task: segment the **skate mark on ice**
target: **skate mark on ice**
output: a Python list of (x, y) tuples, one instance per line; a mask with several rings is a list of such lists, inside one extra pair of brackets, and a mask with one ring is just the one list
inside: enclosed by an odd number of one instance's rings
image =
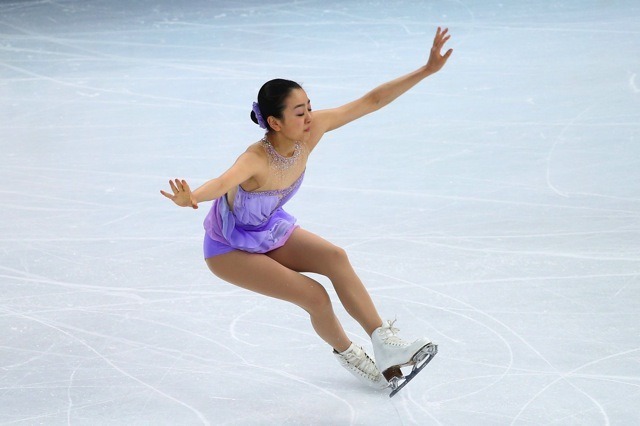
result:
[[(31, 355), (28, 359), (12, 364), (0, 365), (0, 370), (8, 371), (17, 369), (21, 367), (26, 366), (30, 364), (40, 360), (44, 358), (48, 355), (54, 355), (60, 357), (64, 357), (68, 355), (64, 354), (60, 354), (52, 351), (52, 350), (56, 343), (52, 343), (48, 348), (42, 351), (31, 350), (29, 349), (6, 346), (2, 345), (0, 349), (14, 352), (15, 353), (25, 353)], [(12, 316), (10, 315), (0, 315), (0, 319), (6, 316)], [(0, 306), (0, 311), (2, 308)]]
[[(149, 300), (137, 294), (162, 294), (182, 296), (187, 298), (202, 297), (217, 297), (237, 294), (239, 293), (236, 289), (222, 292), (185, 290), (175, 290), (163, 288), (114, 287), (89, 284), (82, 284), (55, 280), (21, 270), (0, 265), (0, 269), (17, 274), (13, 275), (0, 274), (0, 278), (13, 279), (25, 282), (32, 282), (65, 288), (65, 289), (86, 291), (87, 292), (94, 292), (105, 295), (117, 295), (121, 297), (129, 298), (137, 302), (149, 302)], [(106, 238), (97, 240), (101, 241), (107, 241), (110, 239)]]
[[(416, 408), (421, 412), (427, 415), (431, 419), (438, 425), (443, 425), (432, 413), (425, 408), (425, 404), (419, 402), (415, 400), (411, 387), (407, 385), (400, 394), (402, 395), (400, 400), (404, 399), (408, 401), (412, 406)], [(419, 423), (412, 414), (412, 410), (410, 410), (408, 405), (404, 405), (405, 413), (410, 416), (413, 424), (417, 424)], [(397, 399), (397, 394), (392, 401)]]
[(597, 260), (620, 261), (639, 261), (640, 257), (620, 257), (605, 255), (582, 253), (574, 253), (549, 251), (529, 250), (510, 250), (485, 247), (473, 248), (462, 244), (458, 245), (429, 241), (419, 241), (410, 241), (415, 244), (428, 245), (461, 251), (479, 253), (511, 254), (516, 255), (539, 256), (543, 256), (565, 258), (585, 260)]
[[(530, 372), (536, 375), (561, 375), (532, 398), (527, 405), (529, 404), (541, 394), (555, 383), (563, 379), (577, 391), (587, 397), (602, 414), (607, 424), (609, 424), (609, 420), (605, 410), (599, 402), (592, 396), (567, 379), (573, 372), (562, 374), (557, 371), (549, 361), (540, 354), (525, 340), (508, 328), (507, 329), (513, 334), (525, 343), (531, 349), (538, 354), (540, 358), (553, 368), (555, 372), (546, 372), (542, 373), (535, 371)], [(459, 397), (436, 401), (440, 403), (453, 401), (483, 392), (501, 381), (510, 371), (512, 366), (511, 363), (508, 370), (499, 375), (497, 380), (490, 384), (473, 392), (467, 393)], [(471, 321), (479, 324), (490, 330), (500, 338), (511, 351), (511, 345), (494, 329), (465, 315), (460, 314), (450, 309), (440, 308), (435, 308), (446, 312), (462, 316)], [(439, 385), (431, 387), (430, 390), (457, 382), (464, 382), (478, 378), (465, 378), (443, 383)], [(391, 298), (401, 301), (417, 304), (427, 305), (421, 302), (409, 301), (403, 299)], [(589, 363), (573, 371), (576, 371), (589, 365), (602, 361), (598, 360)], [(495, 378), (496, 374), (489, 376), (484, 376), (481, 378)], [(640, 349), (626, 352), (624, 354), (637, 351), (640, 351)], [(511, 352), (511, 361), (513, 361), (513, 352)], [(423, 409), (419, 403), (416, 407)], [(495, 366), (499, 368), (505, 366)], [(620, 354), (611, 356), (611, 357), (620, 355)], [(527, 408), (525, 406), (522, 411)], [(512, 423), (517, 419), (517, 416)]]
[[(172, 324), (150, 319), (135, 317), (131, 317), (138, 321), (155, 325), (163, 327), (171, 330), (178, 331), (186, 335), (198, 338), (216, 345), (232, 354), (245, 364), (249, 363), (242, 355), (234, 350), (230, 347), (219, 342), (219, 341), (212, 338)], [(181, 354), (184, 352), (180, 352)]]
[[(496, 385), (500, 382), (512, 371), (515, 358), (513, 348), (511, 344), (500, 332), (487, 324), (453, 309), (430, 305), (426, 303), (403, 299), (387, 296), (388, 299), (411, 303), (417, 305), (430, 307), (434, 309), (443, 311), (453, 315), (461, 317), (486, 329), (497, 337), (506, 346), (508, 353), (508, 361), (507, 365), (499, 365), (496, 367), (504, 369), (502, 373), (498, 375), (493, 375), (494, 381), (475, 390), (459, 395), (455, 398), (443, 399), (431, 402), (445, 403), (459, 400), (484, 392), (488, 389)], [(453, 383), (468, 381), (469, 377), (464, 379), (453, 380), (429, 387), (432, 390), (449, 385)], [(477, 362), (468, 360), (466, 362), (477, 363)]]
[(559, 373), (557, 378), (550, 382), (534, 395), (532, 396), (530, 400), (525, 403), (517, 414), (512, 420), (512, 424), (515, 423), (526, 410), (536, 399), (550, 388), (560, 381), (565, 381), (577, 390), (590, 398), (597, 406), (600, 410), (606, 423), (609, 424), (609, 420), (608, 416), (601, 405), (593, 398), (568, 380), (570, 378), (574, 376), (576, 372), (588, 367), (604, 361), (638, 352), (640, 352), (640, 348), (633, 349), (606, 356), (586, 363), (566, 373)]
[[(125, 377), (130, 379), (135, 382), (169, 400), (174, 402), (192, 412), (200, 421), (203, 425), (209, 425), (208, 421), (200, 411), (183, 401), (168, 394), (148, 383), (138, 378), (124, 370), (111, 361), (110, 359), (81, 338), (53, 324), (30, 315), (22, 314), (17, 312), (9, 311), (13, 315), (22, 319), (37, 323), (45, 327), (50, 328), (60, 333), (65, 335), (83, 346), (116, 371)], [(2, 308), (3, 310), (7, 311), (6, 309)]]
[[(469, 303), (438, 291), (401, 278), (374, 271), (371, 272), (390, 279), (396, 280), (442, 297), (456, 302), (489, 319), (502, 327), (515, 337), (534, 353), (538, 358), (546, 363), (557, 374), (561, 374), (545, 356), (541, 353), (525, 338), (502, 321), (491, 315), (487, 312), (477, 308)], [(450, 313), (462, 316), (487, 328), (503, 340), (511, 352), (509, 369), (510, 371), (513, 360), (512, 345), (506, 341), (498, 331), (491, 327), (465, 315), (452, 311)], [(431, 306), (431, 305), (413, 300), (402, 299), (403, 302), (426, 306)], [(448, 312), (450, 311), (446, 308), (436, 308)], [(505, 377), (506, 372), (500, 376)]]
[(453, 195), (446, 195), (423, 192), (413, 192), (409, 191), (348, 187), (334, 187), (310, 184), (305, 184), (305, 188), (329, 192), (331, 193), (340, 192), (344, 192), (353, 193), (358, 195), (369, 194), (379, 195), (383, 197), (408, 197), (427, 198), (457, 202), (461, 201), (493, 204), (497, 205), (520, 206), (525, 206), (543, 208), (555, 208), (565, 210), (572, 210), (593, 212), (614, 213), (628, 214), (635, 217), (638, 211), (600, 207), (556, 204), (540, 202), (524, 201), (482, 197)]
[(67, 392), (67, 408), (66, 412), (67, 416), (67, 424), (70, 425), (72, 424), (71, 417), (72, 419), (72, 413), (74, 405), (73, 400), (71, 393), (75, 376), (77, 372), (80, 368), (80, 363), (77, 364), (73, 370), (70, 376), (68, 381)]
[[(86, 40), (88, 34), (84, 34), (85, 39), (69, 40), (40, 34), (2, 21), (1, 24), (32, 37), (37, 40), (90, 54), (86, 55), (37, 50), (38, 54), (63, 55), (69, 60), (103, 60), (110, 63), (124, 63), (130, 65), (138, 64), (147, 65), (156, 65), (162, 67), (171, 67), (179, 70), (211, 72), (211, 68), (199, 66), (187, 66), (177, 61), (162, 61), (114, 55), (79, 46), (86, 43), (99, 44), (105, 44), (104, 40)], [(18, 72), (29, 75), (38, 79), (52, 82), (59, 85), (78, 88), (82, 90), (91, 90), (95, 93), (89, 94), (78, 92), (82, 96), (95, 96), (101, 93), (119, 94), (156, 100), (170, 101), (165, 105), (174, 105), (175, 102), (188, 104), (217, 106), (225, 108), (237, 109), (237, 106), (230, 104), (219, 104), (187, 98), (175, 98), (156, 96), (143, 93), (136, 93), (126, 89), (119, 90), (96, 87), (69, 82), (33, 72), (25, 68), (15, 67), (5, 63), (0, 63), (0, 65)], [(152, 47), (162, 47), (162, 45), (151, 44)], [(226, 70), (222, 66), (216, 71)], [(111, 42), (107, 44), (118, 44)], [(128, 42), (123, 45), (130, 45)]]
[(551, 147), (548, 153), (546, 161), (546, 178), (547, 186), (554, 192), (559, 195), (563, 197), (568, 197), (570, 193), (563, 192), (558, 189), (551, 181), (551, 160), (554, 152), (563, 139), (564, 135), (568, 129), (575, 125), (576, 122), (586, 113), (593, 108), (593, 105), (587, 107), (568, 122), (562, 129), (556, 137), (554, 142)]
[[(502, 341), (508, 351), (508, 364), (504, 366), (500, 366), (505, 369), (500, 376), (493, 382), (475, 391), (460, 395), (458, 397), (439, 401), (440, 402), (448, 402), (457, 400), (480, 393), (492, 387), (504, 379), (512, 369), (515, 357), (512, 345), (498, 330), (483, 322), (451, 308), (447, 308), (413, 300), (403, 299), (391, 296), (384, 296), (389, 299), (400, 301), (444, 311), (453, 315), (459, 316), (486, 329)], [(514, 333), (510, 328), (503, 323), (487, 313), (476, 308), (465, 302), (455, 298), (430, 289), (425, 289), (456, 302), (471, 309), (471, 310), (489, 318), (493, 321), (501, 325), (506, 329)], [(420, 288), (424, 288), (415, 283), (396, 277), (375, 271), (368, 271), (368, 272), (382, 276), (386, 278), (399, 281)], [(432, 387), (432, 389), (449, 384), (445, 383), (441, 385)]]
[(325, 388), (308, 381), (298, 376), (292, 374), (284, 370), (258, 365), (248, 363), (245, 366), (272, 373), (276, 375), (314, 389), (335, 399), (345, 404), (349, 410), (350, 416), (350, 425), (355, 424), (356, 416), (356, 411), (353, 405), (345, 399)]
[(424, 242), (423, 239), (438, 240), (447, 240), (452, 239), (464, 241), (482, 240), (486, 239), (490, 240), (501, 239), (530, 239), (545, 238), (568, 237), (594, 236), (609, 235), (626, 235), (640, 233), (640, 231), (609, 229), (586, 231), (566, 231), (518, 234), (495, 234), (473, 235), (434, 235), (428, 232), (420, 233), (413, 233), (409, 235), (395, 234), (389, 234), (383, 239), (402, 239), (414, 243)]
[(237, 105), (222, 104), (205, 101), (196, 100), (196, 99), (179, 98), (164, 96), (160, 96), (134, 92), (128, 89), (114, 89), (102, 88), (79, 84), (65, 81), (34, 72), (24, 68), (16, 67), (6, 64), (0, 62), (0, 65), (11, 70), (42, 80), (51, 82), (61, 86), (77, 88), (84, 90), (93, 90), (97, 92), (125, 96), (125, 97), (147, 99), (158, 101), (166, 101), (168, 106), (173, 106), (176, 104), (197, 105), (233, 109), (237, 109)]
[(234, 340), (252, 347), (258, 347), (259, 345), (244, 340), (238, 337), (236, 330), (237, 323), (245, 316), (255, 311), (256, 309), (256, 305), (250, 309), (246, 310), (241, 314), (236, 316), (230, 324), (229, 329), (230, 334)]

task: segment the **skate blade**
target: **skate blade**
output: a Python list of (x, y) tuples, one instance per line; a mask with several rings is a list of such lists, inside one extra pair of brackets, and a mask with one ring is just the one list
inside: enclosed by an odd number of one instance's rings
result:
[(414, 378), (433, 358), (437, 353), (437, 345), (430, 343), (425, 346), (412, 357), (412, 362), (413, 362), (411, 371), (408, 375), (399, 377), (395, 376), (390, 379), (388, 387), (392, 389), (392, 391), (389, 396), (391, 398), (396, 394)]
[(437, 352), (437, 345), (430, 342), (421, 348), (414, 354), (410, 360), (405, 363), (392, 366), (385, 370), (383, 374), (387, 380), (395, 376), (402, 375), (400, 368), (410, 366), (414, 366), (422, 361), (429, 356), (434, 356)]
[(420, 365), (420, 363), (429, 357), (432, 357), (436, 355), (438, 350), (438, 345), (430, 343), (420, 349), (412, 358), (412, 365)]

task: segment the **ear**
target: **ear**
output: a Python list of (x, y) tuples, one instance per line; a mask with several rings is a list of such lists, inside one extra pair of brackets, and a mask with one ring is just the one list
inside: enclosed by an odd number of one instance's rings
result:
[(270, 127), (275, 131), (280, 131), (282, 127), (281, 124), (280, 120), (276, 118), (273, 116), (269, 116), (267, 119), (267, 121)]

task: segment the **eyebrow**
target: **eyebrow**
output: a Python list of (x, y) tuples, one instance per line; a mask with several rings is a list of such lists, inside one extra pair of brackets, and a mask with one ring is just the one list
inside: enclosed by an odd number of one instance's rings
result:
[(310, 99), (309, 101), (308, 99), (307, 104), (301, 104), (294, 106), (294, 110), (295, 108), (304, 107), (306, 105), (311, 103)]

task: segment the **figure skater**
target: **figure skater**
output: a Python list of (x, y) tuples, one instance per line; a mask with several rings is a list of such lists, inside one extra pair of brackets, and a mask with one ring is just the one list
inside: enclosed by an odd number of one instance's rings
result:
[[(450, 36), (438, 27), (427, 63), (413, 72), (381, 85), (358, 99), (337, 108), (312, 112), (310, 100), (301, 86), (289, 80), (277, 79), (269, 81), (262, 86), (250, 115), (252, 120), (266, 131), (263, 139), (250, 145), (227, 171), (192, 191), (185, 180), (169, 181), (172, 193), (160, 192), (179, 206), (197, 208), (200, 202), (214, 201), (204, 223), (205, 232), (203, 248), (206, 264), (217, 277), (240, 287), (268, 296), (291, 302), (308, 312), (314, 330), (331, 347), (340, 364), (366, 384), (379, 389), (387, 387), (392, 376), (397, 376), (400, 366), (413, 364), (412, 356), (431, 342), (423, 337), (410, 343), (399, 338), (393, 322), (381, 319), (367, 290), (355, 272), (343, 249), (296, 225), (296, 219), (281, 208), (296, 193), (302, 183), (308, 158), (324, 134), (384, 107), (424, 79), (442, 68), (452, 53), (452, 49), (440, 54)], [(328, 277), (345, 309), (362, 327), (372, 339), (374, 362), (361, 347), (351, 342), (335, 314), (328, 294), (324, 287), (302, 272), (316, 273)]]

